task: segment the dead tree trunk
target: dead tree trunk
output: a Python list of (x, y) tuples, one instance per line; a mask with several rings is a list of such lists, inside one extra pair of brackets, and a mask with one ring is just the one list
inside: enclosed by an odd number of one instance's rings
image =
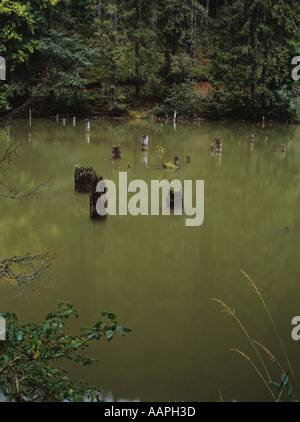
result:
[(96, 176), (96, 174), (95, 170), (91, 167), (81, 167), (75, 166), (75, 191), (81, 193), (90, 193), (93, 181)]
[(106, 186), (103, 192), (97, 192), (97, 186), (100, 181), (103, 181), (103, 177), (101, 176), (96, 175), (93, 180), (91, 188), (90, 197), (90, 218), (94, 220), (101, 220), (106, 218), (106, 212), (104, 213), (105, 207), (106, 209), (106, 204), (103, 202), (102, 206), (101, 206), (103, 214), (102, 214), (98, 212), (99, 208), (97, 205), (98, 200), (104, 195), (105, 195), (107, 191)]

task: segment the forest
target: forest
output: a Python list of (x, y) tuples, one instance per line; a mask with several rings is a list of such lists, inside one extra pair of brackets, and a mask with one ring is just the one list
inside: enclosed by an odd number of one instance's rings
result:
[(21, 115), (30, 108), (35, 117), (51, 116), (55, 114), (98, 115), (113, 117), (150, 118), (166, 118), (176, 116), (183, 118), (233, 119), (293, 121), (300, 121), (298, 92), (300, 83), (292, 78), (293, 58), (300, 55), (300, 0), (44, 0), (21, 1), (2, 0), (0, 4), (0, 56), (6, 60), (6, 80), (0, 81), (0, 117), (16, 109)]

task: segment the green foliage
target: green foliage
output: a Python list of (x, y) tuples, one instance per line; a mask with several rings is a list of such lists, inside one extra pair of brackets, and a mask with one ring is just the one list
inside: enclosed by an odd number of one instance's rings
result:
[[(29, 96), (36, 95), (44, 99), (44, 104), (51, 106), (49, 111), (69, 113), (99, 112), (121, 116), (128, 113), (128, 109), (144, 106), (160, 105), (154, 111), (157, 116), (169, 116), (176, 101), (180, 105), (175, 108), (182, 116), (193, 117), (261, 119), (263, 115), (268, 119), (279, 119), (291, 120), (299, 118), (297, 83), (291, 79), (291, 58), (299, 54), (300, 37), (299, 26), (300, 4), (298, 0), (286, 2), (279, 0), (229, 0), (225, 2), (214, 2), (206, 0), (100, 0), (34, 0), (27, 2), (4, 0), (0, 3), (1, 33), (0, 54), (7, 59), (7, 83), (1, 87), (0, 106), (3, 112), (24, 103)], [(186, 79), (198, 82), (207, 81), (212, 88), (209, 97), (200, 99), (197, 92), (192, 93), (192, 86), (183, 93)]]
[(13, 91), (12, 87), (8, 84), (4, 84), (4, 82), (1, 86), (0, 97), (0, 112), (2, 112), (7, 111), (11, 109), (11, 105), (10, 101), (13, 95)]
[(166, 153), (167, 151), (161, 146), (157, 146), (157, 150), (155, 151), (157, 154), (160, 161), (160, 167), (163, 168), (166, 166)]
[(87, 366), (97, 363), (97, 359), (89, 356), (86, 350), (92, 341), (97, 341), (103, 337), (111, 341), (117, 332), (123, 336), (132, 330), (119, 325), (116, 320), (116, 315), (111, 312), (101, 312), (101, 319), (92, 326), (81, 328), (80, 334), (75, 335), (68, 333), (67, 322), (71, 317), (79, 318), (77, 312), (69, 302), (60, 302), (56, 311), (49, 313), (41, 323), (20, 323), (15, 313), (9, 312), (0, 315), (6, 322), (6, 341), (0, 341), (0, 390), (8, 401), (58, 402), (65, 401), (101, 401), (99, 388), (91, 387), (82, 381), (75, 383), (68, 375), (66, 370), (60, 367), (60, 361), (68, 359), (80, 365)]
[(269, 383), (273, 389), (275, 394), (275, 400), (278, 401), (282, 401), (282, 397), (285, 392), (287, 396), (290, 401), (298, 402), (298, 401), (297, 397), (289, 380), (288, 374), (283, 373), (280, 378), (280, 382), (276, 382), (272, 381)]
[(87, 95), (82, 92), (88, 83), (87, 72), (91, 65), (91, 60), (93, 52), (83, 40), (75, 34), (69, 34), (60, 32), (56, 30), (49, 30), (47, 35), (41, 38), (37, 51), (41, 54), (41, 59), (45, 64), (48, 63), (42, 83), (37, 84), (34, 90), (34, 94), (46, 97), (52, 96), (52, 98), (56, 97), (56, 108), (66, 109), (75, 112), (80, 112), (87, 100)]
[(169, 117), (173, 117), (176, 110), (178, 116), (191, 118), (196, 117), (200, 114), (202, 106), (203, 96), (196, 90), (195, 85), (192, 81), (186, 81), (188, 82), (176, 85), (168, 90), (164, 100), (162, 104), (157, 106), (152, 110), (155, 115), (159, 117), (164, 116)]
[(0, 55), (6, 59), (6, 72), (8, 80), (14, 79), (14, 85), (9, 84), (1, 85), (0, 96), (0, 112), (11, 108), (11, 103), (13, 96), (16, 91), (20, 93), (24, 90), (24, 84), (22, 75), (23, 65), (27, 62), (29, 57), (33, 53), (38, 41), (34, 38), (35, 26), (35, 20), (31, 10), (29, 3), (22, 4), (18, 1), (2, 0), (0, 4), (0, 18), (1, 22), (0, 29)]
[(298, 1), (284, 2), (280, 0), (268, 0), (263, 2), (250, 0), (235, 0), (214, 23), (213, 27), (212, 46), (209, 52), (210, 61), (210, 79), (215, 91), (214, 97), (209, 111), (211, 115), (216, 114), (217, 117), (258, 118), (262, 117), (290, 119), (296, 115), (293, 106), (293, 98), (296, 98), (296, 84), (291, 77), (291, 60), (295, 51), (295, 46), (299, 40), (299, 21), (300, 5)]

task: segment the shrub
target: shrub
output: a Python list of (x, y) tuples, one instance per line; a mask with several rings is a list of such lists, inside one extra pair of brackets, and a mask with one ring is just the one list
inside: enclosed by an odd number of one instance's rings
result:
[(152, 111), (156, 117), (173, 117), (176, 110), (178, 116), (189, 118), (197, 117), (201, 114), (203, 107), (202, 101), (203, 103), (204, 98), (201, 94), (196, 91), (194, 83), (189, 80), (183, 83), (176, 85), (168, 90), (166, 96), (161, 104), (156, 106)]

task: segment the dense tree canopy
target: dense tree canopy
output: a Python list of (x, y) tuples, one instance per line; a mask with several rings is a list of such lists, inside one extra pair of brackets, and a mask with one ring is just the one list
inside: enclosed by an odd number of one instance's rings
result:
[(281, 0), (88, 0), (32, 0), (25, 2), (3, 0), (0, 5), (0, 53), (7, 61), (7, 81), (1, 81), (0, 104), (2, 112), (16, 107), (32, 97), (41, 99), (44, 112), (85, 113), (126, 114), (130, 110), (140, 107), (161, 116), (173, 115), (177, 100), (181, 115), (188, 117), (199, 116), (261, 119), (263, 115), (270, 118), (299, 119), (299, 106), (297, 110), (297, 82), (291, 77), (293, 57), (300, 55), (300, 39), (299, 28), (300, 4), (298, 0), (285, 1)]

